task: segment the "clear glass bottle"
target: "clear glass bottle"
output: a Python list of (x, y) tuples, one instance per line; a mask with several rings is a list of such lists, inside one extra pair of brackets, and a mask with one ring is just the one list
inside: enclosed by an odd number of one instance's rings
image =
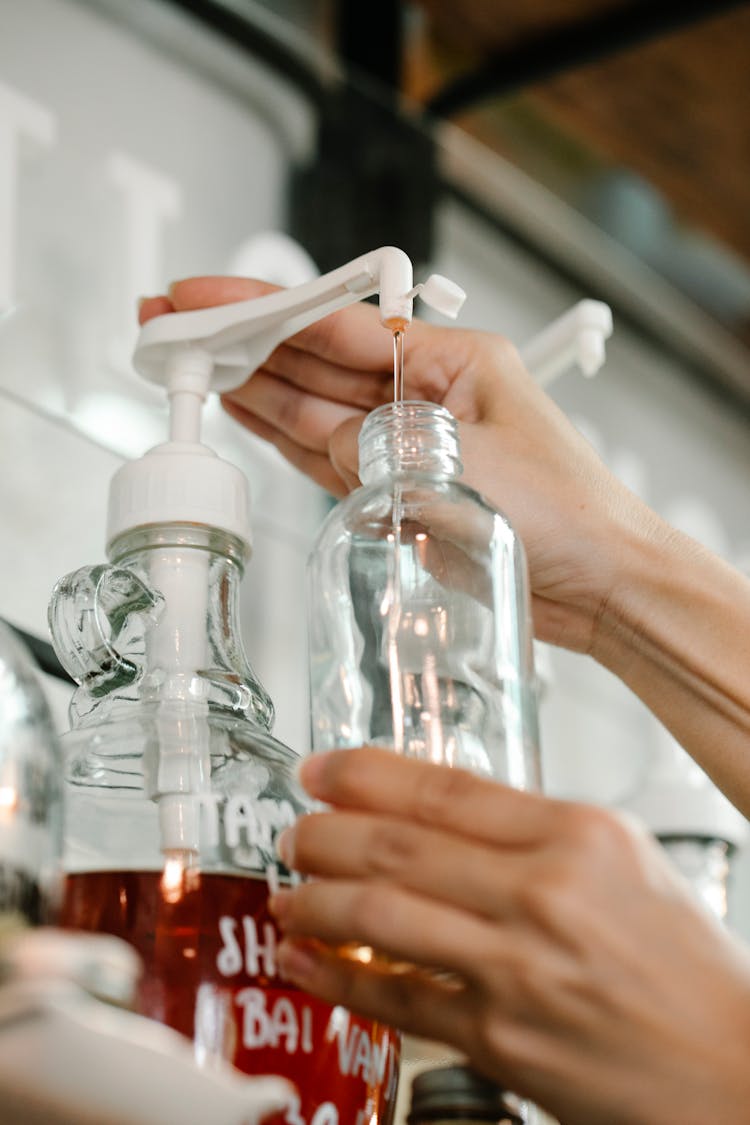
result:
[(49, 609), (56, 652), (79, 684), (71, 708), (72, 730), (62, 738), (67, 752), (65, 883), (61, 924), (75, 929), (112, 933), (132, 943), (144, 962), (136, 1009), (190, 1036), (201, 1064), (223, 1056), (247, 1074), (281, 1074), (297, 1083), (299, 1103), (272, 1120), (293, 1125), (344, 1125), (354, 1121), (388, 1122), (397, 1073), (397, 1047), (388, 1031), (302, 993), (278, 977), (274, 952), (280, 935), (266, 907), (270, 887), (290, 877), (274, 853), (276, 833), (309, 807), (293, 775), (298, 756), (272, 736), (273, 705), (246, 661), (238, 623), (239, 591), (247, 545), (226, 531), (190, 523), (167, 523), (129, 529), (110, 542), (110, 564), (83, 568), (58, 583)]
[(308, 562), (308, 589), (313, 749), (378, 743), (407, 755), (472, 770), (520, 788), (537, 788), (540, 778), (537, 709), (527, 571), (523, 546), (506, 518), (482, 497), (459, 480), (462, 470), (456, 421), (447, 409), (430, 403), (405, 401), (384, 405), (368, 415), (361, 430), (359, 475), (363, 485), (336, 506), (324, 522)]
[(408, 1125), (525, 1125), (529, 1121), (526, 1104), (466, 1066), (456, 1065), (426, 1070), (416, 1075), (411, 1086), (411, 1104), (407, 1119)]
[(8, 626), (0, 621), (0, 916), (7, 924), (36, 925), (54, 923), (61, 887), (62, 819), (62, 769), (61, 748), (53, 727), (51, 713), (30, 654)]

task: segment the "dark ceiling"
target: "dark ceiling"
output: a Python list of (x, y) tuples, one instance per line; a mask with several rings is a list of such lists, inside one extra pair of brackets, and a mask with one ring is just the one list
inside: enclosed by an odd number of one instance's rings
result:
[[(511, 156), (519, 143), (507, 119), (508, 101), (523, 102), (528, 118), (536, 117), (590, 150), (593, 158), (632, 169), (665, 195), (681, 219), (709, 231), (750, 263), (750, 6), (712, 4), (624, 3), (620, 0), (527, 0), (522, 4), (498, 0), (418, 0), (425, 17), (404, 42), (404, 87), (417, 101), (449, 108), (453, 120)], [(520, 83), (516, 90), (502, 91), (508, 61), (528, 44), (545, 44), (550, 62), (555, 41), (562, 72)], [(602, 29), (590, 62), (576, 58), (595, 28)], [(460, 102), (462, 80), (479, 72), (487, 75), (484, 86), (464, 81), (464, 103)], [(446, 98), (446, 87), (457, 95), (452, 105)], [(492, 70), (498, 79), (493, 93)]]

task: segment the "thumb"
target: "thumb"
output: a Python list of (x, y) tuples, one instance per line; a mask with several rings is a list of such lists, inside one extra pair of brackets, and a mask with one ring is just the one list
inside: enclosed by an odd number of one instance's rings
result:
[(329, 457), (332, 465), (350, 491), (358, 487), (360, 482), (358, 473), (359, 462), (358, 437), (364, 418), (355, 416), (349, 418), (335, 429), (329, 438), (328, 449)]

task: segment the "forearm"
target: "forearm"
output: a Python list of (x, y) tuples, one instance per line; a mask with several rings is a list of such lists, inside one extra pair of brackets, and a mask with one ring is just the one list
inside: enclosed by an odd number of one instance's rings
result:
[(598, 616), (592, 655), (628, 685), (745, 814), (750, 816), (750, 581), (691, 539), (660, 523), (648, 535), (628, 534), (616, 545), (622, 556), (617, 581)]

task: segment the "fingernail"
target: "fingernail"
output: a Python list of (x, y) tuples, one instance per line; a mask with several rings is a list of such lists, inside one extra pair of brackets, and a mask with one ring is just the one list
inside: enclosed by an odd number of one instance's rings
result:
[(290, 869), (293, 867), (294, 859), (294, 826), (288, 826), (279, 834), (276, 840), (276, 848), (277, 854), (286, 867)]
[(288, 911), (289, 900), (291, 896), (292, 892), (285, 889), (280, 889), (268, 898), (268, 909), (272, 916), (280, 923), (281, 923), (285, 915)]
[(277, 968), (281, 977), (299, 984), (303, 984), (310, 980), (314, 974), (317, 967), (317, 959), (312, 949), (308, 946), (285, 939), (279, 945), (277, 949)]
[(303, 788), (314, 797), (319, 792), (325, 766), (330, 752), (314, 752), (301, 760), (296, 769), (298, 779)]

